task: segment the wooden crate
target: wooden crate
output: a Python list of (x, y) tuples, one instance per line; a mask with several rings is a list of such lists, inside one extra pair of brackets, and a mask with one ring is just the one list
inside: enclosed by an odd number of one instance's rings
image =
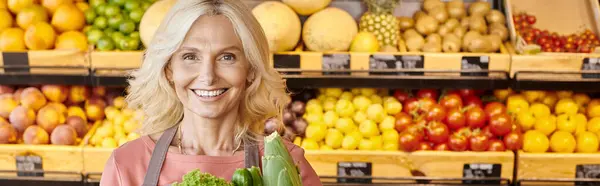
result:
[(410, 153), (402, 152), (374, 151), (307, 151), (305, 156), (316, 171), (319, 176), (337, 176), (338, 170), (338, 162), (372, 162), (372, 177), (412, 177), (411, 171), (419, 171), (423, 173), (428, 177), (453, 178), (463, 178), (463, 166), (466, 164), (475, 164), (479, 163), (486, 164), (501, 164), (501, 177), (513, 180), (514, 156), (513, 152), (479, 152), (419, 151)]
[(82, 171), (84, 174), (89, 173), (99, 173), (103, 172), (104, 167), (111, 154), (114, 149), (112, 148), (105, 148), (93, 147), (89, 145), (89, 141), (91, 137), (96, 133), (97, 128), (101, 126), (102, 122), (96, 122), (88, 132), (82, 141), (82, 145), (83, 169)]
[[(6, 144), (4, 145), (0, 145), (0, 170), (8, 171), (17, 171), (17, 156), (29, 155), (33, 155), (41, 157), (42, 169), (43, 169), (45, 178), (56, 178), (63, 179), (67, 178), (72, 179), (81, 179), (81, 175), (79, 174), (83, 169), (82, 148), (78, 146), (41, 145)], [(14, 173), (4, 173), (0, 174), (4, 177), (17, 177), (16, 172)], [(60, 173), (51, 173), (53, 172), (62, 172)]]
[(111, 51), (107, 52), (95, 51), (91, 51), (91, 68), (96, 70), (96, 75), (122, 75), (125, 71), (130, 69), (139, 68), (142, 62), (143, 55), (143, 51)]
[[(26, 66), (33, 67), (27, 72), (34, 74), (87, 74), (90, 64), (89, 56), (87, 52), (71, 50), (44, 50), (42, 51), (9, 52), (0, 52), (0, 66), (8, 68), (12, 66)], [(0, 69), (0, 74), (8, 71), (4, 69)], [(34, 68), (36, 67), (54, 67), (52, 68)], [(60, 67), (78, 67), (69, 69)]]
[[(600, 164), (600, 153), (592, 153), (588, 154), (578, 153), (528, 153), (520, 151), (516, 154), (518, 155), (517, 162), (517, 179), (559, 179), (563, 178), (572, 179), (576, 178), (576, 169), (578, 165), (587, 165)], [(573, 185), (572, 183), (562, 183), (567, 184)]]

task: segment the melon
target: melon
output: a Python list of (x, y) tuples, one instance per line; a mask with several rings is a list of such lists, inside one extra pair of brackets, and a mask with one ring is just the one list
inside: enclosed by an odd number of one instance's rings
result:
[(156, 31), (160, 25), (164, 18), (168, 12), (177, 1), (178, 0), (159, 0), (152, 4), (145, 12), (140, 22), (139, 28), (140, 38), (143, 44), (147, 49)]
[(326, 7), (330, 4), (331, 0), (282, 0), (282, 2), (288, 5), (300, 15), (307, 16), (312, 14)]
[(302, 31), (302, 35), (304, 43), (309, 50), (314, 51), (323, 52), (344, 51), (348, 50), (353, 39), (357, 34), (358, 30), (356, 21), (353, 18), (349, 13), (341, 9), (333, 7), (328, 7), (312, 15), (305, 21), (303, 30)]
[(300, 40), (301, 30), (301, 23), (297, 14), (288, 6), (278, 1), (265, 1), (252, 9), (253, 14), (260, 24), (268, 40), (269, 48), (271, 52), (279, 52), (293, 50)]

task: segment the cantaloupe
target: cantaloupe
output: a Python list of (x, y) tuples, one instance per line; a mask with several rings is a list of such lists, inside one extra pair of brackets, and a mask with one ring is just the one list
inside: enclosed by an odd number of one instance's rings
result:
[(278, 1), (266, 1), (253, 8), (252, 13), (261, 25), (268, 40), (270, 52), (277, 52), (293, 50), (300, 38), (301, 32), (301, 24), (298, 15), (288, 6)]
[(177, 1), (178, 0), (159, 0), (152, 4), (145, 12), (142, 18), (139, 26), (140, 38), (144, 47), (148, 47), (156, 31), (160, 25), (164, 18), (168, 12)]
[(300, 15), (304, 15), (305, 16), (310, 15), (326, 7), (330, 4), (331, 0), (283, 0), (281, 1), (289, 6)]
[(333, 7), (328, 7), (310, 16), (304, 24), (304, 27), (302, 31), (302, 35), (305, 46), (312, 51), (324, 52), (339, 51), (346, 51), (348, 50), (353, 39), (358, 32), (357, 23), (349, 13), (341, 9)]

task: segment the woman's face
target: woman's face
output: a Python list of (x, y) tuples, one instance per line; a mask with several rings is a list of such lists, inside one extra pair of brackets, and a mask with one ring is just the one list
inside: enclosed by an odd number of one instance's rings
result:
[(175, 90), (179, 99), (186, 109), (201, 117), (214, 119), (222, 117), (228, 113), (237, 111), (237, 109), (246, 87), (247, 76), (249, 71), (249, 63), (244, 55), (242, 44), (228, 18), (222, 15), (214, 16), (207, 16), (205, 15), (198, 18), (192, 26), (185, 38), (179, 50), (175, 52), (171, 58), (170, 63), (171, 75)]

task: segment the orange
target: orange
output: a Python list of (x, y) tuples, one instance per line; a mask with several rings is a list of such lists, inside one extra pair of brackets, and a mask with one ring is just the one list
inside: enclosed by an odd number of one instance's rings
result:
[(48, 14), (45, 8), (39, 5), (33, 5), (31, 6), (26, 8), (17, 14), (17, 18), (16, 20), (19, 27), (23, 29), (27, 29), (31, 24), (38, 22), (47, 22), (49, 19)]
[(0, 0), (0, 10), (4, 9), (8, 9), (7, 0)]
[(12, 13), (17, 14), (23, 9), (35, 4), (38, 3), (38, 0), (8, 0), (7, 2), (8, 8)]
[(534, 130), (529, 130), (531, 131), (527, 131), (524, 135), (523, 142), (523, 150), (526, 152), (537, 153), (541, 153), (546, 152), (549, 148), (550, 144), (549, 140), (546, 135), (538, 131)]
[(85, 12), (88, 8), (89, 10), (89, 4), (85, 2), (79, 2), (75, 4), (79, 10), (82, 10), (80, 11)]
[(11, 14), (6, 10), (0, 9), (0, 34), (4, 29), (9, 28), (13, 25), (13, 18)]
[(80, 30), (85, 26), (85, 20), (84, 13), (80, 10), (73, 4), (64, 4), (59, 6), (59, 7), (53, 15), (51, 23), (57, 30), (57, 31), (62, 32)]
[(21, 51), (26, 50), (26, 48), (24, 40), (23, 41), (24, 36), (24, 32), (22, 29), (18, 28), (8, 28), (4, 30), (3, 30), (1, 34), (0, 35), (0, 51)]
[(43, 6), (49, 10), (49, 12), (51, 15), (54, 14), (59, 7), (60, 5), (67, 4), (74, 4), (74, 1), (72, 0), (41, 0), (42, 2), (42, 6)]
[(56, 49), (76, 49), (82, 51), (86, 51), (88, 47), (87, 38), (83, 33), (76, 31), (67, 31), (69, 32), (65, 32), (58, 36), (56, 40), (55, 50)]
[(51, 25), (45, 22), (37, 22), (32, 25), (26, 30), (25, 35), (25, 43), (27, 47), (31, 50), (43, 50), (50, 49), (53, 47), (56, 36), (56, 34)]

